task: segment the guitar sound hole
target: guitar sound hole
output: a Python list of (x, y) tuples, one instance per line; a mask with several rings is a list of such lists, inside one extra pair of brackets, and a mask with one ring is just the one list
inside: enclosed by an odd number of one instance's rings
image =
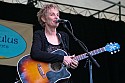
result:
[(56, 62), (58, 63), (51, 63), (51, 69), (55, 71), (59, 71), (62, 67), (62, 63)]

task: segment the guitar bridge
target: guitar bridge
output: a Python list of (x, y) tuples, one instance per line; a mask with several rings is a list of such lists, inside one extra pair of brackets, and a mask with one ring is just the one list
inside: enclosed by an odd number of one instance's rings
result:
[(40, 64), (37, 64), (38, 70), (40, 74), (43, 78), (46, 78), (46, 76)]

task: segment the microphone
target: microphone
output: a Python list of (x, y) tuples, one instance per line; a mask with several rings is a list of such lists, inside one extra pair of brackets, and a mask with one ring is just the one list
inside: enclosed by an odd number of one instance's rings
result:
[(57, 19), (56, 22), (59, 23), (64, 23), (68, 22), (68, 20), (62, 19)]

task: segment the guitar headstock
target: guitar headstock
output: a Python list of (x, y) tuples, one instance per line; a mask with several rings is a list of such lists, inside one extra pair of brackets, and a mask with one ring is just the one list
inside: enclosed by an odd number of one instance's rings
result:
[[(110, 43), (110, 44), (108, 44), (105, 46), (105, 50), (112, 53), (111, 54), (116, 53), (117, 51), (121, 51), (119, 50), (120, 49), (120, 45), (118, 43)], [(116, 51), (116, 50), (118, 50)]]

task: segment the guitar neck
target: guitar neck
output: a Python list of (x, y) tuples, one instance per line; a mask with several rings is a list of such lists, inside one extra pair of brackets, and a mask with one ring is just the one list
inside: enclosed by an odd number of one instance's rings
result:
[[(88, 52), (91, 56), (101, 53), (105, 51), (105, 47), (100, 48), (89, 52)], [(88, 58), (87, 53), (83, 53), (85, 54), (81, 54), (75, 57), (74, 59), (78, 61)]]

